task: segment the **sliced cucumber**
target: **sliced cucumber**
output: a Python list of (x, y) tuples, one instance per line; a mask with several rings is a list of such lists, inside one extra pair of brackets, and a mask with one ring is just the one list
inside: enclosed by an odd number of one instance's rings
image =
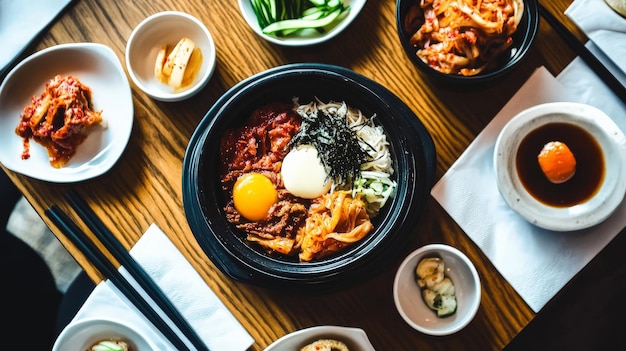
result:
[(444, 295), (439, 294), (439, 301), (438, 306), (436, 310), (438, 317), (442, 318), (447, 317), (452, 315), (456, 312), (457, 306), (457, 301), (455, 296), (453, 294), (452, 296)]
[(430, 289), (442, 295), (453, 296), (455, 295), (455, 290), (454, 285), (449, 277), (445, 277), (442, 281), (430, 287)]
[(267, 26), (262, 29), (263, 33), (268, 34), (284, 31), (289, 31), (310, 28), (318, 28), (326, 26), (330, 24), (338, 18), (342, 11), (342, 9), (337, 9), (330, 13), (324, 17), (319, 18), (311, 20), (307, 19), (290, 19), (274, 22)]
[(434, 285), (440, 282), (444, 279), (444, 264), (442, 259), (437, 257), (431, 257), (420, 260), (416, 268), (416, 273), (418, 277), (418, 285), (422, 288), (426, 287), (430, 288)]
[(444, 274), (445, 270), (445, 266), (444, 261), (440, 258), (432, 257), (421, 259), (416, 268), (417, 279), (417, 283), (422, 291), (422, 297), (427, 306), (431, 309), (435, 311), (437, 316), (441, 318), (450, 316), (456, 312), (457, 306), (457, 302), (455, 294), (455, 288), (451, 279)]
[(279, 36), (287, 36), (294, 35), (298, 32), (305, 29), (311, 29), (323, 32), (327, 26), (344, 17), (340, 16), (351, 9), (349, 5), (344, 5), (341, 0), (249, 0), (256, 17), (259, 25), (264, 33)]
[(424, 289), (423, 291), (422, 289), (422, 296), (424, 300), (424, 301), (429, 308), (436, 311), (438, 302), (435, 301), (439, 298), (439, 294), (438, 294), (432, 290), (428, 289)]
[(455, 295), (445, 295), (430, 289), (423, 289), (422, 292), (422, 296), (424, 301), (429, 308), (435, 311), (438, 317), (442, 318), (450, 316), (456, 312), (457, 305), (457, 301)]

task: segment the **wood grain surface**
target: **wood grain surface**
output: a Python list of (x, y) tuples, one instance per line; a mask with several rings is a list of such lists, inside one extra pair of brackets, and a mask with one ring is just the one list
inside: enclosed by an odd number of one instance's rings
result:
[[(298, 48), (276, 46), (258, 37), (244, 21), (235, 0), (124, 0), (112, 1), (80, 0), (74, 2), (43, 34), (24, 55), (61, 43), (96, 42), (110, 46), (123, 64), (126, 41), (134, 27), (147, 16), (163, 10), (178, 10), (192, 14), (204, 22), (212, 34), (217, 48), (217, 69), (207, 87), (197, 95), (183, 102), (163, 103), (151, 99), (133, 86), (134, 124), (130, 141), (120, 160), (109, 172), (95, 179), (71, 185), (53, 184), (32, 179), (7, 171), (29, 201), (42, 216), (47, 207), (55, 203), (71, 213), (61, 194), (70, 187), (83, 195), (98, 214), (129, 249), (152, 222), (161, 227), (256, 341), (250, 350), (261, 350), (278, 338), (295, 330), (316, 325), (343, 325), (364, 328), (377, 350), (501, 350), (533, 320), (535, 314), (497, 271), (483, 253), (432, 198), (406, 246), (383, 270), (341, 291), (322, 294), (298, 294), (270, 291), (234, 282), (225, 277), (206, 256), (196, 241), (186, 221), (182, 199), (182, 166), (187, 144), (196, 126), (213, 103), (232, 86), (249, 76), (279, 65), (298, 62), (320, 62), (347, 67), (382, 84), (406, 103), (420, 119), (432, 135), (437, 152), (436, 180), (441, 177), (537, 67), (544, 66), (553, 74), (558, 74), (575, 56), (559, 36), (542, 20), (535, 44), (524, 63), (504, 79), (476, 89), (451, 89), (434, 85), (419, 74), (403, 51), (396, 33), (395, 2), (390, 0), (369, 0), (355, 22), (336, 38), (319, 46)], [(433, 337), (421, 334), (404, 323), (394, 307), (392, 289), (395, 270), (406, 254), (420, 246), (434, 242), (442, 242), (456, 247), (466, 253), (475, 264), (483, 284), (481, 306), (475, 319), (467, 328), (451, 336)], [(541, 2), (583, 40), (583, 36), (563, 14), (570, 0), (551, 0)], [(52, 229), (96, 283), (101, 277), (59, 231)]]

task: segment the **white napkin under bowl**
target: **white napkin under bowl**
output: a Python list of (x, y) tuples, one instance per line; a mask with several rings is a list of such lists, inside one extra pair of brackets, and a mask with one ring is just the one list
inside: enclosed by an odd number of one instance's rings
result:
[[(250, 335), (236, 319), (212, 290), (157, 225), (152, 224), (130, 251), (131, 256), (140, 264), (190, 323), (211, 351), (245, 351), (255, 342)], [(122, 294), (109, 280), (99, 283), (75, 316), (73, 321), (91, 317), (102, 317), (124, 321), (135, 326), (151, 339), (160, 351), (176, 350), (171, 344)], [(120, 271), (125, 277), (129, 277), (128, 272), (121, 266)]]
[(545, 230), (530, 224), (508, 206), (498, 191), (493, 165), (494, 144), (499, 133), (506, 123), (519, 112), (529, 107), (548, 102), (565, 101), (586, 103), (601, 109), (619, 125), (622, 131), (626, 130), (626, 107), (578, 57), (556, 80), (544, 67), (538, 69), (476, 138), (433, 188), (431, 194), (480, 248), (503, 276), (535, 312), (539, 311), (556, 293), (626, 226), (626, 203), (622, 204), (606, 221), (594, 227), (574, 232), (557, 232)]

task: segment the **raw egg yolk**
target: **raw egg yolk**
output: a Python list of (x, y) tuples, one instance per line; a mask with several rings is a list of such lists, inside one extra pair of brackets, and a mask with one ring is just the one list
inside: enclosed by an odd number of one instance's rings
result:
[(242, 216), (251, 221), (258, 221), (266, 218), (271, 207), (278, 199), (278, 194), (276, 189), (270, 179), (259, 173), (248, 173), (239, 177), (236, 182), (233, 189), (233, 197), (234, 205), (237, 210)]
[(576, 169), (576, 159), (566, 144), (558, 141), (553, 141), (544, 145), (538, 156), (538, 161), (541, 169), (550, 182), (557, 184), (566, 182), (574, 176)]

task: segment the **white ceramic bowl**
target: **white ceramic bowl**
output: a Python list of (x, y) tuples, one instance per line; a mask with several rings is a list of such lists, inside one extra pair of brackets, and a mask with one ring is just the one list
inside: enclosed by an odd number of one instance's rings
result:
[(96, 318), (87, 318), (74, 321), (67, 325), (59, 335), (53, 346), (52, 351), (87, 350), (96, 343), (102, 340), (123, 340), (127, 342), (131, 345), (131, 349), (137, 351), (156, 351), (154, 345), (140, 331), (136, 330), (133, 326), (112, 320)]
[[(624, 134), (612, 119), (599, 109), (585, 104), (565, 102), (543, 104), (526, 109), (512, 118), (501, 131), (496, 142), (494, 154), (494, 166), (499, 190), (507, 204), (515, 211), (531, 223), (545, 229), (557, 231), (574, 231), (590, 227), (603, 221), (611, 215), (623, 201), (626, 193), (626, 138)], [(521, 182), (516, 163), (517, 153), (521, 143), (529, 133), (551, 123), (566, 123), (578, 126), (585, 130), (597, 141), (603, 154), (605, 169), (604, 177), (597, 192), (585, 201), (566, 207), (555, 207), (538, 200), (528, 192)], [(577, 160), (576, 170), (590, 167)], [(576, 152), (572, 151), (576, 157)]]
[(334, 25), (327, 27), (325, 32), (321, 33), (314, 31), (309, 31), (302, 35), (285, 37), (281, 38), (273, 35), (264, 34), (257, 20), (249, 0), (238, 0), (240, 10), (245, 20), (255, 33), (264, 39), (275, 44), (286, 46), (309, 46), (323, 43), (335, 37), (351, 24), (361, 11), (365, 5), (367, 0), (342, 0), (345, 5), (350, 6), (350, 10), (346, 14), (342, 14), (342, 19)]
[(352, 327), (334, 326), (315, 326), (290, 333), (280, 338), (268, 346), (264, 351), (276, 351), (299, 350), (303, 347), (320, 339), (332, 339), (340, 341), (346, 344), (351, 351), (374, 351), (374, 348), (370, 342), (364, 330)]
[[(443, 244), (429, 244), (410, 253), (400, 265), (395, 276), (393, 292), (396, 308), (403, 319), (413, 328), (425, 334), (440, 336), (448, 335), (458, 332), (470, 323), (476, 314), (480, 305), (481, 297), (481, 284), (477, 271), (468, 257), (456, 248)], [(417, 283), (416, 267), (421, 259), (426, 257), (439, 257), (443, 259), (446, 268), (444, 273), (453, 281), (457, 303), (457, 310), (453, 315), (441, 318), (437, 317), (435, 312), (428, 307), (421, 296), (421, 290)]]
[[(95, 43), (68, 43), (48, 47), (33, 54), (22, 61), (10, 71), (0, 86), (0, 162), (8, 169), (36, 179), (57, 183), (70, 183), (83, 181), (97, 177), (107, 172), (115, 165), (125, 149), (130, 138), (133, 124), (133, 105), (131, 88), (121, 63), (114, 51), (108, 46)], [(64, 167), (58, 168), (51, 167), (49, 155), (45, 147), (31, 140), (30, 145), (30, 159), (22, 160), (23, 140), (15, 132), (24, 108), (30, 104), (33, 96), (40, 96), (45, 89), (45, 84), (56, 75), (72, 75), (91, 89), (94, 108), (101, 111), (104, 123), (90, 131), (88, 136), (77, 149), (75, 154)]]
[[(165, 11), (151, 15), (138, 24), (129, 37), (126, 47), (125, 59), (128, 72), (134, 84), (145, 93), (154, 99), (167, 102), (180, 101), (190, 97), (204, 88), (210, 79), (215, 69), (216, 63), (216, 48), (211, 34), (205, 25), (198, 19), (184, 12), (170, 11)], [(181, 89), (176, 90), (160, 81), (155, 77), (154, 70), (157, 54), (163, 45), (174, 47), (183, 36), (191, 39), (202, 52), (202, 62), (201, 67), (193, 83)]]

